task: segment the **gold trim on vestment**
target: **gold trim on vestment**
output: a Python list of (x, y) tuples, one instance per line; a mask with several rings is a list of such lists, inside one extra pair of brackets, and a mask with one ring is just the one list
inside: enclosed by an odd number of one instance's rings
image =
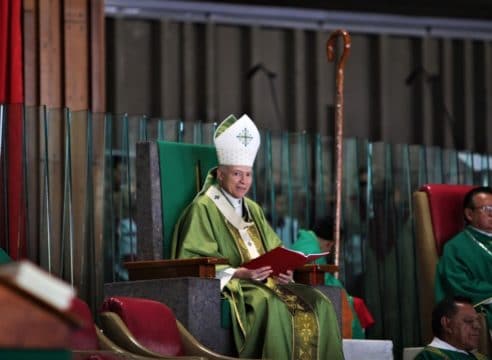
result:
[(480, 241), (468, 230), (464, 230), (464, 231), (472, 241), (473, 241), (483, 250), (490, 256), (492, 256), (492, 252)]
[(292, 316), (292, 337), (292, 359), (307, 360), (317, 359), (318, 339), (319, 330), (317, 318), (310, 305), (299, 296), (286, 287), (281, 285), (276, 285), (272, 290), (282, 299)]
[(428, 351), (437, 355), (442, 356), (443, 359), (446, 360), (450, 360), (450, 358), (443, 352), (438, 348), (431, 346), (427, 346), (423, 348), (425, 349), (423, 350)]
[[(226, 225), (230, 233), (233, 238), (238, 249), (240, 254), (242, 263), (243, 263), (253, 259), (249, 251), (238, 230), (232, 226), (233, 225), (226, 221)], [(259, 255), (266, 253), (259, 232), (254, 222), (253, 225), (247, 228), (248, 235), (255, 247)]]

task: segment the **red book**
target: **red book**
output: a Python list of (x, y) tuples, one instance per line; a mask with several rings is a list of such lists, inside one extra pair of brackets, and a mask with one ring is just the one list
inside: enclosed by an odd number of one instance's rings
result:
[(307, 255), (306, 255), (301, 252), (282, 247), (278, 247), (246, 263), (242, 264), (242, 266), (251, 270), (266, 266), (270, 266), (273, 271), (272, 275), (277, 275), (281, 273), (286, 273), (287, 270), (293, 270), (303, 266), (308, 263), (312, 262), (321, 257), (328, 255), (330, 252), (325, 252)]

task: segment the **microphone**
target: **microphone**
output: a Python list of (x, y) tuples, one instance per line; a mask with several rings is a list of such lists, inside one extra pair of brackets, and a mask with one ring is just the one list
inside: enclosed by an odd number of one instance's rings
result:
[(263, 68), (263, 67), (262, 63), (258, 63), (248, 70), (247, 75), (246, 73), (246, 78), (249, 79), (253, 77), (259, 70)]
[(259, 63), (250, 68), (246, 74), (246, 78), (249, 80), (250, 79), (259, 71), (261, 71), (265, 73), (268, 77), (272, 79), (276, 77), (277, 75), (275, 72), (271, 71), (265, 67), (262, 63)]
[(423, 73), (425, 71), (422, 66), (418, 66), (406, 77), (405, 81), (406, 85), (410, 85), (415, 81), (417, 77)]

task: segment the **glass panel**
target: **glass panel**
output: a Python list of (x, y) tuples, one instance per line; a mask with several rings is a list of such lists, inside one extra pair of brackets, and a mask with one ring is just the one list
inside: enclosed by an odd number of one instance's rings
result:
[[(78, 191), (73, 199), (72, 182), (72, 172), (75, 176), (76, 188), (80, 190), (85, 189), (80, 182), (86, 180), (83, 175), (84, 171), (82, 164), (76, 162), (72, 169), (72, 151), (75, 151), (74, 159), (82, 160), (80, 152), (84, 149), (79, 142), (84, 140), (86, 122), (84, 121), (73, 124), (72, 119), (72, 113), (65, 109), (64, 118), (64, 158), (63, 171), (64, 175), (63, 194), (63, 211), (60, 259), (60, 272), (64, 278), (69, 279), (70, 283), (74, 284), (74, 250), (80, 255), (79, 259), (85, 259), (84, 251), (80, 248), (85, 242), (78, 236), (74, 240), (74, 231), (81, 235), (84, 231), (82, 224), (84, 217), (80, 207), (73, 207), (73, 201), (74, 199), (77, 204), (83, 204), (83, 191)], [(72, 136), (76, 142), (72, 150)], [(80, 270), (83, 264), (77, 264)], [(76, 250), (74, 248), (75, 242), (78, 246)], [(75, 134), (77, 134), (77, 138), (75, 140)]]
[(456, 151), (452, 149), (446, 149), (442, 151), (443, 157), (443, 165), (444, 181), (445, 183), (456, 184), (461, 183), (458, 174), (458, 155)]
[(473, 184), (473, 162), (472, 153), (468, 151), (458, 151), (458, 169), (459, 177), (458, 179), (460, 184)]
[(314, 166), (315, 171), (314, 180), (314, 211), (316, 215), (316, 218), (323, 218), (328, 216), (331, 211), (328, 205), (331, 194), (331, 185), (333, 182), (331, 178), (332, 172), (332, 158), (328, 149), (332, 149), (331, 142), (331, 138), (323, 137), (317, 134), (314, 141), (314, 153), (315, 151)]
[(166, 120), (158, 118), (153, 118), (148, 120), (147, 125), (147, 132), (148, 140), (155, 141), (155, 140), (178, 141), (178, 137), (179, 129), (181, 122), (178, 120)]
[(365, 219), (365, 199), (367, 187), (367, 171), (363, 165), (367, 157), (363, 152), (365, 144), (356, 139), (345, 139), (343, 150), (344, 159), (343, 166), (342, 210), (341, 243), (341, 251), (340, 258), (341, 276), (347, 289), (352, 294), (358, 296), (363, 296), (362, 286), (360, 282), (363, 271), (363, 253), (361, 243), (365, 235), (364, 227)]
[(390, 193), (392, 197), (392, 211), (395, 228), (394, 234), (396, 255), (395, 262), (395, 272), (397, 276), (396, 286), (397, 290), (396, 295), (398, 323), (398, 337), (395, 342), (397, 349), (419, 343), (420, 337), (420, 331), (416, 271), (417, 267), (413, 229), (413, 223), (411, 207), (413, 187), (411, 181), (410, 155), (409, 146), (405, 145), (393, 145), (392, 150), (392, 179), (393, 187)]
[(117, 239), (117, 214), (119, 210), (117, 203), (119, 203), (119, 199), (118, 195), (120, 190), (121, 180), (120, 170), (121, 162), (118, 153), (113, 154), (113, 130), (114, 120), (112, 116), (108, 115), (105, 119), (103, 124), (104, 130), (103, 140), (104, 156), (104, 169), (103, 173), (104, 185), (104, 195), (103, 199), (104, 203), (104, 221), (103, 226), (104, 248), (104, 275), (105, 282), (114, 282), (116, 279), (114, 270), (116, 266), (115, 252)]
[(310, 229), (314, 223), (311, 214), (315, 211), (312, 207), (312, 196), (311, 191), (313, 184), (311, 180), (312, 174), (311, 169), (312, 155), (309, 151), (310, 139), (305, 133), (297, 133), (291, 134), (283, 133), (282, 140), (281, 167), (279, 170), (278, 184), (276, 190), (275, 208), (277, 217), (276, 230), (281, 237), (286, 246), (289, 248), (296, 239), (299, 228)]
[(444, 181), (443, 177), (443, 173), (442, 166), (443, 162), (442, 149), (435, 147), (427, 147), (425, 151), (425, 164), (427, 176), (428, 177), (427, 181), (430, 183), (441, 183)]
[(181, 128), (179, 141), (182, 142), (193, 144), (200, 144), (202, 141), (201, 123), (191, 122), (182, 122), (181, 124)]
[(202, 142), (200, 143), (207, 145), (212, 145), (214, 144), (213, 140), (213, 136), (215, 132), (217, 125), (217, 123), (203, 123), (202, 126)]
[(136, 149), (136, 144), (138, 141), (145, 140), (145, 134), (139, 131), (142, 127), (142, 118), (124, 116), (113, 120), (113, 134), (116, 134), (116, 144), (113, 144), (112, 151), (113, 193), (113, 202), (115, 225), (114, 261), (114, 276), (115, 280), (128, 280), (128, 271), (123, 267), (123, 262), (136, 256), (137, 236), (137, 226), (135, 222), (136, 200), (136, 176), (135, 171)]
[(273, 148), (276, 149), (275, 153), (279, 153), (278, 149), (280, 142), (278, 135), (272, 135), (272, 133), (268, 131), (261, 131), (261, 145), (257, 155), (254, 167), (254, 180), (252, 188), (250, 192), (250, 196), (263, 206), (266, 215), (274, 227), (276, 223), (276, 212), (274, 206), (275, 198), (273, 168)]
[(26, 234), (27, 256), (32, 262), (39, 263), (39, 241), (41, 240), (40, 231), (40, 219), (39, 212), (41, 203), (40, 200), (40, 186), (42, 179), (40, 173), (42, 169), (41, 164), (41, 158), (39, 155), (41, 134), (44, 134), (41, 125), (41, 116), (40, 109), (36, 107), (26, 107), (25, 110), (23, 134), (24, 133), (23, 145), (24, 169), (24, 184), (26, 203)]
[(375, 324), (371, 329), (371, 334), (376, 337), (384, 338), (386, 328), (389, 324), (388, 320), (389, 312), (386, 311), (392, 304), (394, 298), (392, 294), (385, 293), (386, 287), (388, 283), (387, 275), (384, 270), (392, 260), (392, 239), (390, 235), (392, 228), (386, 228), (389, 212), (389, 200), (386, 195), (388, 190), (386, 178), (387, 168), (387, 160), (386, 145), (382, 143), (376, 143), (369, 146), (368, 157), (368, 183), (370, 187), (368, 202), (368, 216), (367, 223), (368, 225), (367, 236), (365, 243), (366, 264), (365, 275), (365, 297), (369, 307), (377, 319)]
[(111, 174), (111, 171), (106, 172), (107, 166), (106, 160), (108, 157), (106, 153), (106, 114), (102, 113), (89, 114), (88, 133), (88, 183), (92, 182), (92, 191), (89, 190), (87, 194), (87, 200), (89, 208), (94, 210), (87, 213), (88, 219), (88, 237), (91, 241), (93, 252), (93, 263), (88, 265), (92, 272), (93, 279), (89, 282), (93, 292), (91, 295), (92, 303), (94, 311), (104, 295), (103, 287), (106, 277), (110, 272), (106, 273), (105, 264), (105, 250), (106, 242), (111, 243), (111, 237), (106, 238), (105, 226), (107, 218), (106, 215), (106, 210), (109, 204), (106, 203), (106, 193), (112, 194), (112, 181), (106, 182), (106, 177), (107, 173)]
[(41, 173), (40, 236), (40, 246), (39, 250), (40, 258), (40, 264), (51, 272), (60, 273), (60, 250), (61, 235), (58, 229), (61, 229), (62, 209), (62, 197), (60, 191), (63, 187), (63, 173), (62, 168), (63, 160), (60, 155), (63, 154), (64, 115), (64, 111), (59, 109), (49, 109), (43, 108), (41, 120), (41, 148), (40, 152), (41, 156)]

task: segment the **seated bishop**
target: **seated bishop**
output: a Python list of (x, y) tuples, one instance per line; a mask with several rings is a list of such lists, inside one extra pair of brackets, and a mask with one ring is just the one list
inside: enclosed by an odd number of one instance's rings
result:
[(252, 120), (246, 114), (239, 118), (230, 115), (215, 130), (214, 139), (219, 165), (210, 171), (201, 190), (192, 202), (184, 211), (175, 227), (171, 250), (173, 258), (219, 257), (229, 259), (229, 265), (217, 265), (217, 277), (220, 281), (222, 296), (230, 303), (233, 335), (239, 357), (282, 359), (343, 359), (342, 343), (335, 312), (329, 299), (317, 289), (293, 282), (293, 274), (290, 270), (274, 276), (269, 266), (251, 270), (241, 265), (283, 244), (268, 223), (261, 207), (247, 196), (253, 180), (253, 164), (260, 145), (260, 134)]

